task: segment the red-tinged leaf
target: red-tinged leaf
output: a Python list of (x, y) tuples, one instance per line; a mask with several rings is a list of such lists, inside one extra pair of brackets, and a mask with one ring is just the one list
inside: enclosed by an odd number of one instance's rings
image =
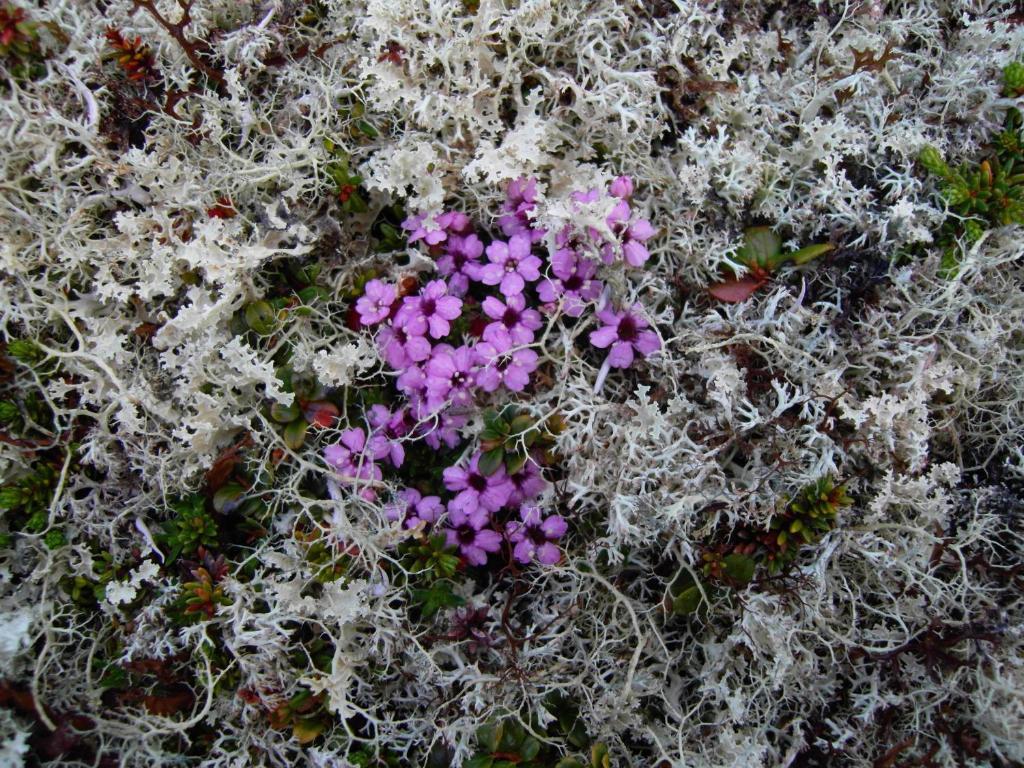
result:
[(320, 428), (326, 428), (330, 427), (334, 424), (340, 413), (338, 407), (329, 401), (316, 401), (306, 404), (304, 410), (304, 415), (306, 419), (312, 426)]
[(143, 698), (143, 703), (149, 714), (168, 716), (189, 710), (193, 705), (194, 697), (190, 690), (182, 686), (166, 692), (160, 695), (148, 695)]
[(725, 281), (709, 287), (709, 293), (715, 298), (721, 301), (735, 303), (743, 301), (750, 297), (763, 283), (750, 277), (733, 280)]

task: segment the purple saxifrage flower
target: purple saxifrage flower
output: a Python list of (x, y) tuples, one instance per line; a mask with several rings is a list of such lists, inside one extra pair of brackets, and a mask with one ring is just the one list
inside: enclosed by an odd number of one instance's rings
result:
[(449, 505), (449, 510), (458, 509), (475, 518), (486, 517), (492, 512), (496, 512), (506, 504), (513, 489), (513, 484), (508, 478), (503, 467), (499, 467), (497, 471), (488, 476), (481, 474), (477, 465), (481, 455), (478, 451), (472, 458), (466, 468), (455, 466), (446, 468), (443, 472), (443, 478), (446, 489), (457, 493)]
[(500, 339), (493, 342), (483, 342), (474, 347), (482, 367), (476, 372), (476, 382), (484, 392), (493, 392), (503, 385), (511, 391), (521, 392), (529, 383), (529, 375), (538, 367), (538, 354), (530, 349), (512, 349)]
[(486, 254), (490, 263), (476, 269), (477, 279), (487, 285), (500, 285), (501, 292), (507, 297), (521, 293), (527, 281), (532, 282), (539, 279), (540, 259), (531, 253), (532, 238), (524, 234), (517, 234), (510, 237), (509, 242), (495, 241), (486, 248)]
[(367, 419), (373, 431), (371, 441), (379, 437), (384, 439), (388, 447), (387, 457), (395, 468), (400, 468), (404, 462), (405, 454), (402, 438), (408, 434), (412, 426), (408, 420), (408, 409), (401, 409), (393, 414), (385, 405), (377, 404), (372, 406), (367, 414)]
[(373, 279), (367, 282), (363, 296), (356, 301), (356, 310), (359, 316), (360, 323), (364, 326), (370, 326), (380, 322), (387, 318), (390, 314), (392, 306), (397, 298), (397, 292), (395, 287), (377, 279)]
[(450, 333), (450, 321), (457, 319), (462, 312), (462, 299), (448, 294), (448, 284), (443, 280), (433, 280), (423, 287), (419, 295), (406, 297), (395, 317), (395, 325), (405, 327), (408, 333), (423, 335), (427, 333), (436, 340), (442, 338)]
[[(325, 460), (340, 474), (343, 481), (353, 484), (368, 480), (379, 482), (382, 478), (382, 473), (376, 462), (388, 455), (389, 451), (388, 441), (381, 436), (373, 436), (368, 441), (362, 428), (353, 428), (344, 431), (338, 444), (327, 446), (324, 450)], [(373, 487), (364, 487), (359, 493), (362, 497), (372, 501), (377, 497)]]
[(567, 522), (559, 515), (550, 515), (543, 519), (540, 508), (535, 506), (523, 506), (520, 511), (521, 521), (513, 521), (508, 524), (506, 529), (509, 539), (513, 544), (513, 556), (518, 563), (527, 564), (534, 560), (545, 565), (554, 565), (561, 559), (561, 552), (555, 543), (567, 532)]
[(634, 352), (646, 357), (661, 349), (661, 342), (657, 334), (650, 330), (648, 322), (639, 314), (640, 308), (637, 304), (631, 309), (615, 311), (608, 306), (596, 314), (604, 326), (590, 333), (589, 340), (594, 346), (602, 349), (610, 347), (607, 360), (610, 367), (621, 368), (629, 367), (634, 359)]
[(402, 371), (417, 363), (422, 362), (430, 357), (432, 347), (430, 341), (423, 335), (410, 333), (408, 327), (393, 324), (382, 326), (378, 331), (375, 339), (383, 354), (386, 361), (391, 368), (397, 371)]
[(510, 476), (510, 480), (513, 484), (513, 490), (509, 498), (508, 506), (515, 507), (532, 500), (541, 494), (547, 486), (547, 481), (543, 478), (539, 464), (531, 457), (518, 472)]
[(464, 346), (454, 349), (450, 345), (442, 344), (434, 348), (432, 358), (424, 365), (427, 405), (431, 411), (436, 411), (450, 401), (454, 405), (468, 405), (472, 400), (471, 388), (475, 383), (476, 354), (470, 347)]
[(434, 217), (432, 221), (434, 226), (429, 228), (425, 225), (427, 218), (427, 214), (421, 214), (407, 218), (402, 224), (403, 229), (410, 232), (408, 239), (410, 244), (422, 239), (428, 246), (435, 246), (446, 241), (451, 234), (465, 234), (471, 229), (471, 221), (466, 214), (455, 211), (448, 211)]
[(485, 315), (494, 321), (485, 326), (483, 340), (506, 346), (513, 344), (530, 344), (534, 339), (534, 332), (541, 327), (543, 323), (540, 314), (535, 310), (526, 308), (526, 299), (521, 293), (507, 297), (505, 304), (496, 297), (486, 297), (481, 306)]
[(475, 516), (460, 508), (454, 507), (450, 504), (448, 508), (448, 527), (445, 532), (448, 546), (457, 546), (461, 554), (471, 565), (486, 565), (488, 553), (500, 551), (502, 538), (496, 531), (485, 527), (489, 521), (489, 517), (486, 513)]
[(580, 256), (570, 248), (560, 248), (550, 257), (551, 271), (555, 278), (546, 278), (539, 283), (537, 288), (540, 299), (546, 303), (553, 303), (561, 299), (563, 311), (569, 317), (581, 317), (587, 302), (598, 299), (603, 288), (601, 281), (594, 279), (598, 266), (591, 260)]
[(470, 279), (476, 279), (480, 266), (480, 259), (484, 250), (484, 245), (476, 234), (462, 235), (451, 235), (445, 243), (445, 252), (437, 258), (436, 265), (439, 273), (448, 278), (448, 294), (455, 296), (463, 296), (468, 290)]
[(423, 496), (416, 489), (406, 488), (399, 492), (395, 503), (388, 505), (385, 509), (385, 513), (388, 519), (394, 521), (403, 520), (403, 527), (411, 529), (419, 525), (431, 525), (439, 520), (446, 509), (438, 496)]

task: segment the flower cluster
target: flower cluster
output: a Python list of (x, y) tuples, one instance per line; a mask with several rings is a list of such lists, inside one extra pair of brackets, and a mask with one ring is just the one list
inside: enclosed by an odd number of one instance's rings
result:
[[(573, 194), (573, 203), (582, 211), (602, 210), (604, 227), (570, 225), (555, 233), (537, 224), (539, 195), (535, 178), (511, 181), (498, 223), (502, 235), (493, 237), (477, 230), (467, 215), (457, 211), (412, 216), (403, 223), (410, 244), (420, 244), (435, 261), (438, 278), (422, 281), (408, 277), (397, 283), (371, 278), (354, 305), (359, 327), (372, 332), (383, 359), (393, 371), (395, 411), (378, 403), (366, 415), (366, 426), (345, 430), (338, 444), (327, 447), (324, 458), (338, 473), (330, 492), (338, 495), (342, 485), (356, 486), (362, 497), (375, 500), (385, 466), (401, 469), (407, 447), (421, 440), (434, 451), (461, 448), (464, 429), (479, 406), (497, 403), (502, 391), (526, 394), (543, 359), (543, 328), (563, 316), (570, 322), (598, 322), (588, 339), (593, 348), (607, 352), (599, 383), (611, 368), (624, 368), (660, 350), (660, 339), (643, 317), (640, 305), (614, 307), (599, 273), (619, 260), (628, 267), (640, 267), (650, 258), (645, 243), (655, 232), (649, 221), (634, 215), (629, 202), (634, 184), (621, 176), (603, 193), (596, 189)], [(538, 449), (505, 464), (500, 458), (481, 461), (485, 452), (479, 441), (461, 450), (462, 459), (443, 469), (439, 488), (423, 482), (404, 488), (387, 508), (387, 517), (408, 529), (437, 531), (470, 565), (483, 565), (506, 544), (511, 557), (521, 564), (559, 562), (558, 542), (568, 530), (567, 521), (557, 514), (545, 514), (539, 502), (549, 484), (546, 462), (550, 454)]]

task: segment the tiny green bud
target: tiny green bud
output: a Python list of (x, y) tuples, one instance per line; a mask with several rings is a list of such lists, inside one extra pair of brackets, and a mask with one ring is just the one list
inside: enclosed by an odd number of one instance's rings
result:
[(942, 177), (946, 177), (950, 175), (950, 170), (939, 151), (934, 147), (930, 146), (926, 146), (920, 153), (918, 158), (920, 163), (931, 173)]

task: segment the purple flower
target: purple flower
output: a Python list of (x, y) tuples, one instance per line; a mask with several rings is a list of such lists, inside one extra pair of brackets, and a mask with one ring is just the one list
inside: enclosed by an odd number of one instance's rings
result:
[(423, 366), (414, 364), (405, 368), (396, 380), (396, 388), (407, 395), (411, 404), (426, 397), (426, 384), (427, 378)]
[(531, 253), (531, 238), (524, 234), (517, 234), (510, 237), (508, 242), (494, 241), (485, 250), (490, 263), (478, 268), (476, 272), (480, 281), (487, 285), (500, 285), (501, 292), (507, 297), (521, 293), (525, 286), (526, 281), (536, 281), (539, 277), (540, 259)]
[(521, 293), (507, 297), (506, 304), (494, 297), (486, 297), (481, 305), (484, 313), (495, 322), (489, 323), (483, 331), (483, 340), (500, 344), (507, 340), (515, 344), (530, 344), (534, 338), (534, 332), (543, 325), (540, 314), (535, 310), (526, 308), (526, 299)]
[(625, 199), (621, 199), (606, 218), (606, 223), (618, 238), (619, 243), (605, 243), (602, 249), (602, 259), (607, 265), (613, 261), (617, 252), (621, 251), (624, 260), (633, 267), (640, 267), (651, 257), (644, 243), (655, 234), (655, 230), (647, 219), (637, 219), (630, 222), (631, 212), (629, 204)]
[(448, 277), (448, 294), (455, 296), (463, 296), (467, 292), (470, 279), (476, 279), (477, 270), (481, 267), (479, 261), (484, 249), (482, 241), (474, 233), (465, 236), (451, 235), (445, 245), (445, 253), (437, 258), (436, 264), (438, 270), (441, 275)]
[(462, 509), (448, 504), (448, 527), (445, 532), (448, 546), (456, 546), (471, 565), (486, 565), (488, 553), (500, 551), (502, 538), (496, 531), (485, 527), (489, 521), (487, 514), (473, 515)]
[(648, 322), (639, 314), (640, 306), (635, 304), (631, 310), (615, 311), (607, 307), (596, 314), (604, 326), (590, 333), (589, 340), (594, 346), (602, 349), (611, 347), (607, 360), (609, 367), (622, 368), (630, 367), (634, 359), (634, 351), (642, 356), (647, 357), (661, 348), (660, 338), (653, 331), (644, 329), (650, 328)]
[(518, 234), (527, 235), (533, 243), (542, 238), (546, 232), (541, 228), (534, 228), (528, 213), (535, 208), (536, 198), (536, 179), (520, 177), (510, 182), (506, 194), (506, 200), (502, 208), (508, 213), (498, 218), (498, 222), (504, 234), (509, 237)]
[(563, 312), (570, 317), (577, 317), (581, 316), (587, 303), (598, 298), (603, 288), (602, 282), (593, 278), (598, 267), (592, 260), (581, 257), (571, 248), (560, 248), (550, 258), (551, 268), (554, 278), (545, 278), (537, 287), (539, 297), (543, 302), (552, 303), (561, 299)]
[(411, 426), (408, 421), (408, 409), (401, 409), (393, 414), (385, 405), (378, 404), (371, 407), (367, 415), (367, 420), (374, 431), (371, 440), (380, 437), (384, 439), (388, 448), (387, 457), (395, 468), (400, 468), (404, 462), (405, 454), (402, 438), (410, 432)]
[[(374, 463), (389, 454), (387, 440), (379, 436), (371, 437), (368, 441), (362, 428), (353, 428), (344, 431), (338, 444), (327, 446), (324, 450), (325, 460), (341, 475), (343, 480), (354, 484), (368, 480), (380, 481), (382, 477), (381, 469)], [(373, 487), (365, 487), (359, 494), (371, 502), (377, 497)]]
[(449, 410), (445, 410), (430, 415), (418, 425), (417, 434), (421, 435), (426, 443), (435, 450), (439, 450), (442, 443), (448, 448), (454, 448), (461, 442), (460, 429), (466, 426), (468, 419), (467, 415), (454, 413)]
[(538, 355), (532, 349), (520, 349), (510, 350), (510, 345), (499, 340), (494, 342), (482, 342), (475, 347), (478, 358), (483, 367), (476, 372), (476, 382), (484, 392), (493, 392), (503, 385), (511, 391), (521, 392), (529, 383), (529, 375), (536, 370), (538, 363)]
[(470, 218), (461, 212), (447, 211), (434, 217), (433, 222), (434, 226), (428, 229), (424, 224), (428, 214), (421, 214), (410, 217), (402, 223), (402, 228), (411, 233), (407, 239), (410, 244), (422, 239), (429, 246), (434, 246), (446, 241), (450, 234), (463, 234), (469, 231), (471, 224)]
[(400, 371), (405, 369), (430, 357), (432, 347), (428, 339), (423, 335), (411, 334), (408, 328), (393, 324), (380, 327), (375, 339), (383, 353), (385, 360), (392, 369)]
[(517, 521), (510, 522), (506, 529), (510, 541), (514, 544), (513, 556), (518, 563), (528, 564), (534, 560), (545, 565), (554, 565), (561, 559), (561, 552), (555, 543), (567, 532), (567, 523), (561, 516), (553, 515), (542, 518), (540, 508), (535, 506), (523, 506), (520, 511), (521, 522)]
[(620, 176), (613, 181), (609, 188), (610, 194), (621, 199), (626, 199), (630, 198), (633, 192), (633, 183), (630, 177), (626, 176)]
[(390, 521), (403, 520), (404, 527), (410, 529), (422, 524), (429, 525), (437, 522), (446, 509), (438, 496), (429, 496), (423, 497), (417, 489), (407, 488), (398, 493), (398, 498), (395, 503), (385, 507), (385, 514)]
[(449, 505), (449, 510), (458, 509), (477, 519), (488, 517), (490, 512), (496, 512), (504, 506), (513, 490), (513, 485), (507, 476), (503, 467), (499, 467), (497, 471), (489, 476), (479, 473), (478, 464), (481, 455), (478, 451), (470, 461), (468, 467), (452, 466), (443, 471), (444, 486), (449, 490), (457, 493)]
[(450, 322), (460, 316), (462, 308), (462, 299), (448, 295), (448, 286), (444, 280), (433, 280), (422, 289), (419, 295), (406, 297), (395, 317), (395, 325), (405, 327), (409, 333), (422, 335), (427, 332), (435, 339), (444, 338), (450, 331)]
[(373, 279), (366, 283), (364, 295), (356, 301), (356, 310), (359, 315), (360, 323), (364, 326), (370, 326), (382, 321), (390, 315), (391, 308), (397, 297), (396, 287), (377, 279)]
[(509, 477), (514, 487), (507, 503), (511, 507), (516, 507), (539, 496), (547, 486), (547, 481), (543, 478), (539, 464), (531, 458), (523, 466), (519, 471)]
[(448, 402), (457, 405), (468, 405), (472, 400), (471, 388), (475, 382), (476, 355), (470, 347), (464, 345), (454, 350), (450, 345), (442, 344), (434, 348), (432, 358), (425, 364), (427, 404), (431, 411), (436, 411)]

